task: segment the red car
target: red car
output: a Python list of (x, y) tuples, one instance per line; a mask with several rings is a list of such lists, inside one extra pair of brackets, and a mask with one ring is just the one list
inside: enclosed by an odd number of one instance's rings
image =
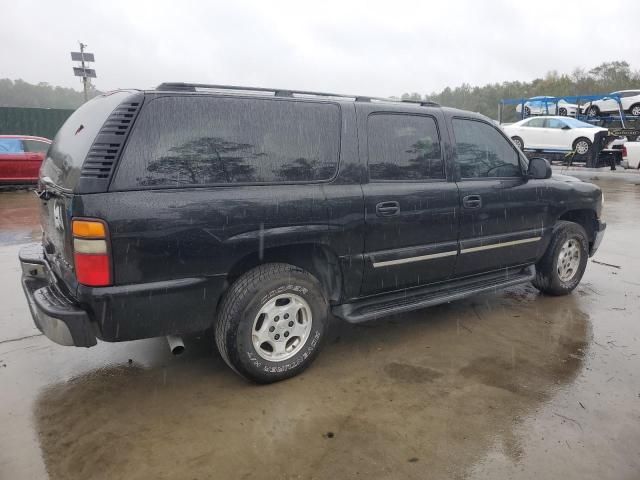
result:
[(42, 164), (52, 140), (41, 137), (21, 135), (0, 135), (0, 183), (29, 183), (37, 181), (41, 164)]

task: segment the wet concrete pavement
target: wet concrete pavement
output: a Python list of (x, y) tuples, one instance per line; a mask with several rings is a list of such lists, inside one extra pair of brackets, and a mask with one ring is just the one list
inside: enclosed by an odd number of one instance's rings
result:
[(315, 364), (299, 377), (270, 386), (249, 385), (226, 367), (206, 338), (187, 339), (187, 354), (172, 358), (163, 338), (82, 349), (55, 346), (33, 327), (19, 283), (20, 274), (16, 256), (21, 243), (38, 236), (35, 196), (26, 192), (0, 193), (0, 478), (195, 478), (468, 478), (472, 479), (559, 478), (640, 479), (640, 280), (640, 186), (616, 179), (596, 180), (606, 192), (605, 217), (609, 226), (601, 249), (589, 265), (582, 283), (572, 295), (560, 298), (540, 296), (532, 286), (520, 287), (354, 327), (334, 320), (330, 338)]

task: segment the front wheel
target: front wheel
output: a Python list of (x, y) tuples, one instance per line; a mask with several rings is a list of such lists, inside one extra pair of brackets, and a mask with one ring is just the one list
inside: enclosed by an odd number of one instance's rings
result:
[(573, 222), (563, 221), (558, 221), (553, 231), (550, 243), (543, 257), (536, 265), (536, 276), (533, 282), (534, 286), (543, 293), (559, 296), (568, 294), (578, 285), (585, 271), (588, 257), (588, 240), (587, 235), (583, 227)]
[(590, 106), (587, 111), (587, 116), (592, 117), (596, 117), (600, 115), (600, 111), (598, 107), (596, 106)]
[(634, 104), (636, 105), (632, 105), (629, 111), (631, 115), (636, 116), (640, 116), (640, 104)]
[(512, 137), (512, 140), (515, 145), (519, 150), (523, 151), (524, 147), (524, 143), (522, 139), (520, 137), (514, 136), (516, 137)]
[(587, 155), (591, 149), (592, 143), (589, 139), (582, 137), (575, 140), (572, 147), (574, 151), (579, 155)]
[(242, 376), (258, 383), (271, 383), (294, 376), (306, 369), (316, 357), (325, 334), (327, 322), (327, 303), (320, 284), (313, 276), (298, 267), (281, 263), (271, 263), (259, 266), (242, 275), (229, 289), (220, 305), (215, 334), (216, 343), (221, 356), (232, 369)]
[(562, 116), (567, 116), (567, 109), (563, 107), (562, 106), (559, 110), (559, 115)]

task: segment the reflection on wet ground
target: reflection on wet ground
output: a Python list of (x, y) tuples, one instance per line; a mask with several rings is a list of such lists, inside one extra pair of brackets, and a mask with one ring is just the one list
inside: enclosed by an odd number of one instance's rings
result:
[[(267, 387), (248, 384), (231, 372), (212, 349), (210, 338), (190, 338), (184, 356), (172, 358), (163, 339), (117, 344), (101, 344), (89, 350), (59, 347), (40, 336), (11, 340), (33, 334), (24, 298), (15, 295), (19, 274), (15, 260), (17, 245), (0, 247), (3, 286), (12, 284), (9, 297), (0, 289), (0, 317), (11, 316), (0, 324), (0, 418), (5, 431), (0, 438), (0, 477), (101, 478), (560, 478), (633, 478), (640, 469), (640, 386), (636, 376), (640, 362), (638, 314), (640, 310), (640, 227), (635, 220), (640, 202), (640, 187), (613, 181), (601, 183), (606, 191), (607, 237), (596, 259), (622, 268), (590, 263), (586, 277), (574, 295), (558, 298), (541, 296), (531, 286), (521, 287), (358, 326), (334, 321), (331, 336), (316, 363), (302, 376)], [(29, 234), (34, 224), (25, 224), (23, 231)], [(25, 196), (24, 207), (36, 203)]]

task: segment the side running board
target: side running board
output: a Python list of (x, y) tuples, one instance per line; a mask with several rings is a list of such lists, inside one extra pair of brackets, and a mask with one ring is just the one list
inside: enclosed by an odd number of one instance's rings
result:
[(465, 278), (450, 282), (362, 299), (352, 303), (333, 306), (332, 313), (336, 316), (345, 320), (350, 323), (361, 323), (389, 315), (402, 313), (465, 298), (479, 293), (498, 290), (531, 281), (535, 275), (535, 266), (526, 266)]

